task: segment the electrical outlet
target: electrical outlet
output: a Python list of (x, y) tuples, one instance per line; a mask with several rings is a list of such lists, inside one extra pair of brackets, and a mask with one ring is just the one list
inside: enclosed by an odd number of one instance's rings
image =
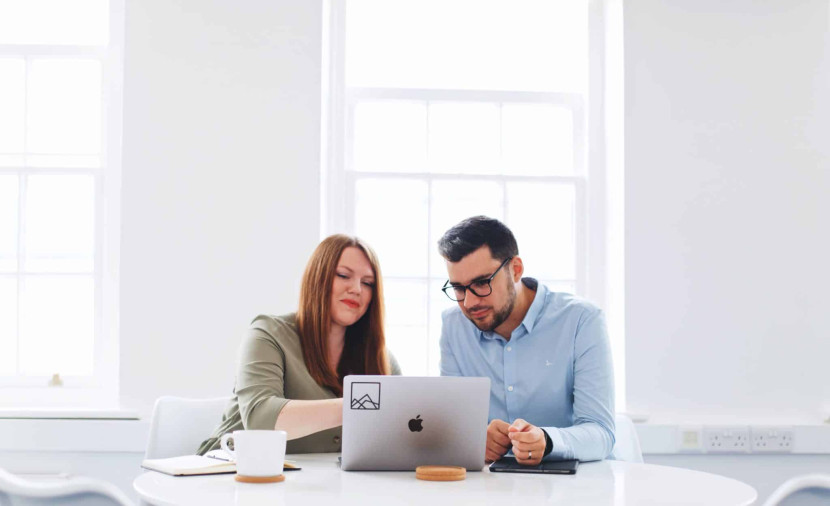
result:
[(704, 448), (706, 452), (713, 453), (747, 453), (751, 452), (750, 431), (748, 426), (734, 426), (732, 427), (708, 427), (704, 428)]
[(751, 434), (751, 449), (753, 453), (788, 453), (792, 452), (793, 442), (793, 431), (792, 427), (752, 427)]
[(701, 426), (680, 426), (678, 432), (678, 451), (685, 453), (699, 453), (703, 451), (703, 431)]

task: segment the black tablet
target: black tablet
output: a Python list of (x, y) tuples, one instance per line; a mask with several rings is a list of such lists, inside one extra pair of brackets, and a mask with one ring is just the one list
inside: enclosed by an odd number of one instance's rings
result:
[(537, 466), (530, 466), (519, 464), (514, 457), (504, 457), (498, 461), (492, 463), (489, 467), (490, 472), (534, 473), (543, 474), (575, 474), (577, 470), (579, 462), (578, 460), (543, 461)]

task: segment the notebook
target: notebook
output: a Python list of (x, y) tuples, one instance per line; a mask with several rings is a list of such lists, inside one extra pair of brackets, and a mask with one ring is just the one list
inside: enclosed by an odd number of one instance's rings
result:
[(235, 462), (202, 456), (196, 455), (187, 455), (175, 457), (159, 459), (145, 459), (140, 466), (144, 468), (160, 472), (174, 476), (185, 476), (215, 474), (230, 473), (236, 473), (236, 466)]
[[(223, 450), (208, 451), (205, 456), (190, 455), (158, 459), (145, 459), (140, 466), (146, 469), (160, 472), (174, 476), (187, 476), (236, 473), (236, 465)], [(284, 464), (284, 471), (292, 471), (302, 469), (287, 460)]]

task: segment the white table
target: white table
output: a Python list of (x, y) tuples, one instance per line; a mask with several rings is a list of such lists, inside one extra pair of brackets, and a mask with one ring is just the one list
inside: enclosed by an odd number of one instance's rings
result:
[(581, 464), (576, 475), (543, 475), (481, 472), (468, 472), (466, 480), (457, 482), (428, 482), (417, 480), (412, 472), (348, 472), (340, 470), (336, 454), (289, 455), (303, 470), (286, 473), (285, 482), (272, 484), (247, 484), (235, 482), (234, 475), (174, 477), (150, 471), (135, 479), (134, 487), (143, 501), (153, 505), (274, 505), (331, 506), (408, 505), (431, 506), (469, 504), (506, 506), (511, 504), (602, 505), (751, 505), (758, 496), (752, 487), (736, 480), (708, 473), (664, 466), (608, 461)]

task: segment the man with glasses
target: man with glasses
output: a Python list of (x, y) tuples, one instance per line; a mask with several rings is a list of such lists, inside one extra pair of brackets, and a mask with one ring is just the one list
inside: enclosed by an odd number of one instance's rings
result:
[(613, 371), (610, 347), (603, 315), (597, 307), (570, 294), (553, 292), (532, 278), (522, 278), (524, 268), (513, 233), (500, 221), (482, 215), (464, 220), (447, 231), (439, 241), (439, 251), (446, 261), (449, 278), (443, 288), (444, 293), (459, 305), (444, 312), (441, 339), (441, 374), (448, 376), (487, 376), (492, 381), (485, 461), (496, 461), (511, 450), (520, 464), (537, 466), (543, 458), (556, 459), (601, 460), (611, 455), (615, 440)]

